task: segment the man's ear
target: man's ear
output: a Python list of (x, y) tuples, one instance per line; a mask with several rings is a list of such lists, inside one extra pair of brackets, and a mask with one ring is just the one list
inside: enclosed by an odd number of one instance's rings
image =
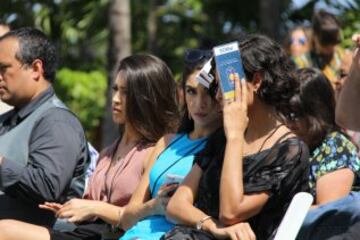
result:
[(31, 65), (32, 73), (32, 77), (37, 81), (41, 79), (44, 75), (43, 63), (42, 60), (38, 59), (35, 59)]
[(262, 82), (263, 74), (260, 72), (255, 72), (253, 76), (253, 79), (252, 83), (254, 87), (254, 91), (258, 91), (258, 90), (260, 87)]

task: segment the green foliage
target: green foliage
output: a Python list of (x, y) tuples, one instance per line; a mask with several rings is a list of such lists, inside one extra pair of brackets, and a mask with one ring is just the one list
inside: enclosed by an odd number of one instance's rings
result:
[(79, 118), (86, 132), (87, 136), (90, 141), (95, 141), (95, 134), (94, 130), (99, 126), (104, 113), (106, 99), (105, 98), (105, 93), (107, 85), (106, 73), (99, 71), (84, 72), (71, 70), (67, 68), (64, 68), (58, 71), (54, 87), (58, 95), (66, 104)]
[(89, 70), (100, 67), (104, 70), (106, 62), (107, 40), (109, 32), (106, 26), (107, 20), (106, 13), (109, 0), (58, 0), (54, 1), (50, 0), (1, 0), (0, 15), (0, 19), (11, 24), (13, 28), (28, 26), (32, 26), (43, 30), (57, 46), (62, 60), (62, 67), (69, 67), (75, 69)]
[(351, 39), (352, 35), (355, 33), (359, 33), (360, 31), (360, 6), (356, 7), (358, 8), (352, 8), (345, 12), (341, 17), (343, 29), (343, 39), (342, 46), (345, 48), (349, 48), (353, 46), (354, 45)]

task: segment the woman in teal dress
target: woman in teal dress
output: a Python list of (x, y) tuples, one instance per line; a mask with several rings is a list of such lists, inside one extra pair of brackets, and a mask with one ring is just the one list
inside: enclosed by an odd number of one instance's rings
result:
[(190, 170), (193, 164), (194, 155), (204, 148), (206, 142), (209, 136), (219, 128), (222, 124), (222, 118), (221, 109), (214, 96), (211, 96), (208, 90), (198, 83), (196, 79), (196, 75), (204, 64), (209, 58), (209, 52), (201, 50), (190, 50), (185, 56), (185, 70), (183, 74), (182, 86), (185, 100), (184, 113), (181, 125), (177, 134), (164, 136), (157, 144), (154, 150), (139, 186), (135, 192), (121, 217), (120, 227), (128, 231), (119, 239), (123, 240), (136, 239), (159, 239), (162, 235), (173, 227), (173, 223), (167, 220), (165, 214), (166, 206), (171, 196), (177, 188), (179, 183), (172, 184), (166, 183), (167, 179), (171, 174), (178, 178), (185, 177)]

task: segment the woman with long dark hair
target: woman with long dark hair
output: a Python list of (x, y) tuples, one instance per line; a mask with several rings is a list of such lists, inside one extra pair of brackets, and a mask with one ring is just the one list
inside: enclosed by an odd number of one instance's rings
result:
[(186, 52), (185, 59), (185, 68), (182, 80), (182, 85), (184, 93), (184, 101), (183, 118), (178, 133), (174, 135), (167, 135), (159, 141), (154, 151), (139, 187), (134, 194), (126, 208), (120, 222), (120, 226), (127, 230), (121, 240), (134, 239), (159, 239), (162, 235), (173, 227), (173, 223), (169, 222), (165, 216), (165, 209), (170, 198), (178, 186), (179, 180), (171, 184), (167, 184), (167, 178), (174, 175), (181, 178), (187, 175), (193, 164), (194, 155), (203, 149), (210, 135), (217, 129), (222, 126), (220, 106), (213, 95), (196, 80), (196, 76), (201, 68), (210, 56), (207, 51), (193, 49)]
[(68, 222), (79, 223), (74, 231), (64, 232), (51, 230), (46, 228), (17, 221), (7, 220), (0, 221), (0, 239), (35, 239), (39, 240), (48, 239), (101, 239), (103, 234), (114, 232), (110, 225), (117, 226), (125, 206), (140, 182), (141, 177), (147, 163), (147, 159), (152, 150), (155, 143), (165, 134), (174, 132), (178, 126), (178, 114), (176, 100), (176, 86), (171, 71), (164, 62), (155, 56), (147, 55), (133, 55), (122, 60), (119, 65), (117, 77), (113, 86), (112, 109), (113, 121), (121, 126), (121, 133), (119, 139), (101, 153), (95, 171), (89, 181), (88, 188), (83, 199), (73, 199), (63, 204), (57, 203), (46, 203), (40, 207), (53, 211), (60, 218), (65, 218)]
[[(342, 232), (350, 226), (352, 221), (360, 221), (359, 214), (352, 214), (360, 211), (355, 209), (359, 207), (359, 195), (350, 191), (358, 191), (360, 186), (360, 161), (357, 154), (357, 148), (346, 134), (335, 122), (335, 96), (334, 91), (329, 81), (326, 77), (320, 70), (313, 68), (298, 69), (296, 76), (300, 84), (300, 91), (291, 99), (292, 112), (289, 116), (287, 122), (288, 126), (302, 139), (306, 142), (310, 149), (310, 170), (309, 181), (310, 191), (315, 199), (312, 209), (308, 214), (299, 235), (299, 239), (326, 239), (329, 237)], [(343, 216), (338, 218), (338, 224), (333, 218), (329, 216), (330, 211), (333, 215)], [(342, 213), (352, 215), (352, 220), (348, 222)]]
[[(290, 98), (296, 93), (297, 84), (292, 75), (293, 67), (283, 49), (273, 41), (264, 36), (258, 35), (250, 35), (239, 43), (239, 47), (246, 78), (242, 80), (235, 79), (235, 100), (223, 102), (221, 91), (217, 91), (217, 99), (223, 103), (224, 125), (224, 131), (210, 139), (204, 151), (197, 155), (193, 169), (171, 199), (167, 209), (169, 217), (187, 226), (177, 226), (163, 237), (166, 239), (256, 239), (249, 226), (259, 239), (270, 239), (278, 226), (293, 196), (298, 192), (306, 189), (307, 171), (307, 148), (281, 121), (280, 115), (284, 115), (288, 111)], [(212, 89), (217, 90), (215, 85)], [(250, 226), (244, 223), (249, 222)]]

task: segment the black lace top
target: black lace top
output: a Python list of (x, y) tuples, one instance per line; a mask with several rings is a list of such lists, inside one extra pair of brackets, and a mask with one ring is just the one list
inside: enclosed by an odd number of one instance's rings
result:
[[(267, 149), (255, 154), (246, 156), (243, 160), (244, 164), (243, 168), (244, 172), (244, 190), (246, 194), (267, 191), (271, 196), (263, 208), (260, 213), (248, 220), (258, 239), (269, 239), (278, 226), (292, 198), (297, 192), (304, 191), (308, 191), (308, 179), (309, 173), (308, 164), (309, 154), (306, 145), (297, 138), (293, 137), (284, 140), (274, 145), (271, 149)], [(226, 138), (223, 131), (218, 131), (209, 140), (204, 150), (195, 157), (195, 163), (198, 164), (203, 171), (198, 190), (197, 198), (195, 201), (195, 205), (207, 214), (215, 218), (219, 217), (219, 196), (220, 178), (224, 155)]]

